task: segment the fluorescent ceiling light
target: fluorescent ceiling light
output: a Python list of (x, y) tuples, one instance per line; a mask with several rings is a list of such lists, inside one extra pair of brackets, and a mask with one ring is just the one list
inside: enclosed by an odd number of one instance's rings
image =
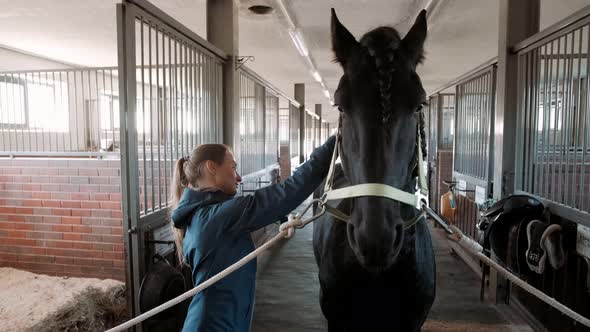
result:
[[(283, 0), (278, 0), (276, 1), (281, 11), (289, 26), (289, 28), (294, 29), (296, 26), (295, 21), (294, 23), (293, 19)], [(235, 0), (238, 1), (240, 0)]]
[(318, 72), (317, 71), (313, 71), (312, 74), (313, 78), (319, 83), (322, 83), (322, 78)]
[(295, 30), (289, 29), (289, 34), (294, 44), (301, 55), (301, 56), (306, 57), (310, 54), (309, 53), (302, 36), (299, 30)]
[(326, 89), (324, 89), (323, 92), (326, 97), (326, 98), (331, 99), (330, 92)]

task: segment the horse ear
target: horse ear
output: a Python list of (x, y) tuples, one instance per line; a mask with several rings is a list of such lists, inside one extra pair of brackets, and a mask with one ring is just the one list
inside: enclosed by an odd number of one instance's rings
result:
[(415, 23), (413, 25), (402, 41), (401, 46), (404, 53), (410, 60), (414, 66), (415, 66), (423, 60), (424, 56), (424, 50), (423, 48), (427, 33), (426, 10), (422, 10), (416, 19)]
[(359, 46), (359, 44), (356, 40), (354, 36), (341, 24), (337, 17), (334, 9), (332, 7), (331, 12), (331, 30), (332, 46), (335, 56), (337, 62), (344, 66), (351, 55)]

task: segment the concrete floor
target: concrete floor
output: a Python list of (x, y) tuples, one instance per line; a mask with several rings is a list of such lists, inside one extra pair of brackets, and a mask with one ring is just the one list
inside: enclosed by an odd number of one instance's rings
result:
[[(276, 247), (266, 259), (263, 269), (258, 276), (255, 311), (252, 332), (327, 331), (327, 325), (319, 306), (319, 286), (317, 278), (317, 268), (313, 257), (312, 244), (312, 228), (310, 224), (306, 229), (298, 230), (293, 238)], [(525, 325), (509, 323), (495, 307), (479, 301), (479, 280), (472, 271), (461, 261), (449, 253), (446, 239), (439, 229), (432, 229), (437, 263), (437, 296), (428, 320), (422, 329), (423, 332), (464, 331), (533, 331)]]

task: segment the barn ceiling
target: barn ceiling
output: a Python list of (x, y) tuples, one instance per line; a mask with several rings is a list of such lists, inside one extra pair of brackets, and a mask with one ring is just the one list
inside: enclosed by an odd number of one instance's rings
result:
[[(81, 66), (115, 66), (117, 60), (116, 23), (115, 8), (116, 0), (37, 0), (17, 1), (0, 0), (0, 45)], [(419, 72), (426, 90), (430, 91), (497, 55), (498, 1), (480, 0), (443, 0), (429, 22), (429, 33), (426, 45), (426, 59)], [(321, 104), (326, 118), (334, 122), (336, 113), (323, 93), (323, 87), (314, 80), (308, 64), (294, 46), (288, 32), (289, 23), (276, 0), (235, 0), (239, 8), (239, 40), (240, 54), (254, 56), (255, 60), (247, 65), (292, 97), (294, 83), (306, 83), (306, 106), (313, 111), (315, 104)], [(311, 57), (328, 90), (333, 94), (342, 71), (332, 60), (329, 30), (330, 8), (335, 8), (340, 19), (357, 38), (372, 28), (383, 25), (394, 26), (404, 35), (417, 14), (426, 4), (428, 0), (282, 0), (300, 30)], [(206, 0), (152, 0), (154, 4), (203, 37), (206, 35), (205, 12)], [(541, 0), (541, 27), (547, 27), (579, 9), (590, 4), (590, 0)], [(258, 15), (248, 9), (255, 5), (266, 5), (273, 9), (268, 15)]]

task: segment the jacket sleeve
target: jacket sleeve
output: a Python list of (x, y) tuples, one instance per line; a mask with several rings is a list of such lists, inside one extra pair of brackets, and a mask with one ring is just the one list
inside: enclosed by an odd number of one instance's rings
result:
[(295, 173), (284, 181), (255, 191), (253, 195), (236, 198), (234, 201), (240, 211), (243, 211), (235, 223), (230, 226), (231, 231), (244, 232), (250, 232), (279, 220), (298, 206), (307, 198), (308, 198), (323, 180), (328, 172), (335, 143), (335, 136), (331, 136), (323, 145), (315, 149), (311, 155), (309, 160), (300, 166)]

